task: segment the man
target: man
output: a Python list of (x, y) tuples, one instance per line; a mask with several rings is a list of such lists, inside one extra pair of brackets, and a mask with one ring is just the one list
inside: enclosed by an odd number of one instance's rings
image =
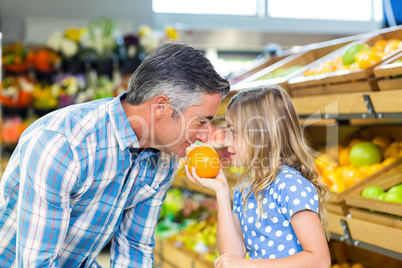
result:
[(171, 186), (176, 173), (177, 157), (185, 156), (185, 149), (196, 140), (206, 141), (210, 122), (214, 116), (222, 98), (228, 93), (229, 85), (226, 79), (220, 77), (202, 53), (180, 42), (166, 42), (156, 49), (148, 56), (131, 77), (127, 92), (113, 99), (105, 99), (72, 106), (54, 112), (38, 120), (24, 132), (11, 158), (1, 181), (0, 190), (0, 267), (97, 267), (95, 259), (105, 245), (112, 239), (111, 261), (113, 267), (151, 267), (153, 262), (154, 232), (166, 192)]

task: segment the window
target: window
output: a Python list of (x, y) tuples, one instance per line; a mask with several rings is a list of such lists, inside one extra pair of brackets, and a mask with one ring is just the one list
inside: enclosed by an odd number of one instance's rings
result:
[(381, 1), (355, 0), (297, 0), (268, 0), (267, 12), (269, 17), (276, 18), (308, 19), (334, 20), (355, 21), (373, 21), (376, 19), (381, 18), (382, 10), (381, 5)]
[(153, 0), (153, 10), (155, 13), (186, 14), (220, 15), (236, 15), (253, 16), (257, 15), (257, 0), (168, 0), (170, 1), (162, 0)]

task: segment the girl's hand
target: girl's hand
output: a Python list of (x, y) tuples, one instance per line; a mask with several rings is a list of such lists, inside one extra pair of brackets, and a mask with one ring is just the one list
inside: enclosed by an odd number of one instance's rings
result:
[(235, 268), (239, 267), (240, 268), (247, 267), (247, 260), (228, 253), (225, 253), (220, 256), (214, 261), (214, 268)]
[(197, 175), (196, 172), (195, 168), (193, 167), (191, 171), (189, 170), (187, 165), (186, 164), (185, 169), (187, 176), (190, 181), (203, 187), (214, 191), (217, 192), (220, 190), (228, 188), (228, 185), (227, 180), (223, 172), (222, 168), (220, 168), (218, 175), (214, 178), (202, 178)]

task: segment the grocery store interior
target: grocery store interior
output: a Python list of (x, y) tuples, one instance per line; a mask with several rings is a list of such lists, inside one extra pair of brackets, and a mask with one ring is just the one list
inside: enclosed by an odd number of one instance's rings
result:
[[(42, 0), (1, 0), (0, 5), (0, 51), (2, 55), (0, 94), (0, 179), (24, 129), (37, 119), (55, 110), (71, 105), (102, 98), (115, 97), (126, 90), (130, 76), (149, 53), (161, 43), (171, 40), (180, 40), (203, 52), (221, 75), (227, 78), (231, 86), (229, 94), (221, 103), (211, 127), (209, 141), (221, 158), (228, 154), (225, 144), (225, 111), (231, 97), (245, 88), (274, 84), (280, 85), (290, 96), (298, 114), (305, 137), (310, 147), (323, 182), (330, 188), (330, 194), (327, 207), (329, 219), (331, 266), (337, 268), (402, 267), (402, 1), (398, 0), (177, 0), (113, 0), (66, 0), (62, 1)], [(189, 182), (181, 164), (174, 182), (165, 199), (155, 233), (154, 268), (200, 268), (213, 267), (214, 260), (219, 256), (216, 243), (216, 200), (213, 192)], [(242, 170), (227, 163), (222, 166), (231, 186), (235, 185)], [(96, 259), (102, 267), (110, 267), (110, 243)]]

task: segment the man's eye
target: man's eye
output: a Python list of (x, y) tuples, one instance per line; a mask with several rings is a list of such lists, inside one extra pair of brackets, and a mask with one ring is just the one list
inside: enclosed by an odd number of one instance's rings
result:
[(204, 121), (199, 121), (199, 125), (202, 126), (206, 124), (208, 122)]

